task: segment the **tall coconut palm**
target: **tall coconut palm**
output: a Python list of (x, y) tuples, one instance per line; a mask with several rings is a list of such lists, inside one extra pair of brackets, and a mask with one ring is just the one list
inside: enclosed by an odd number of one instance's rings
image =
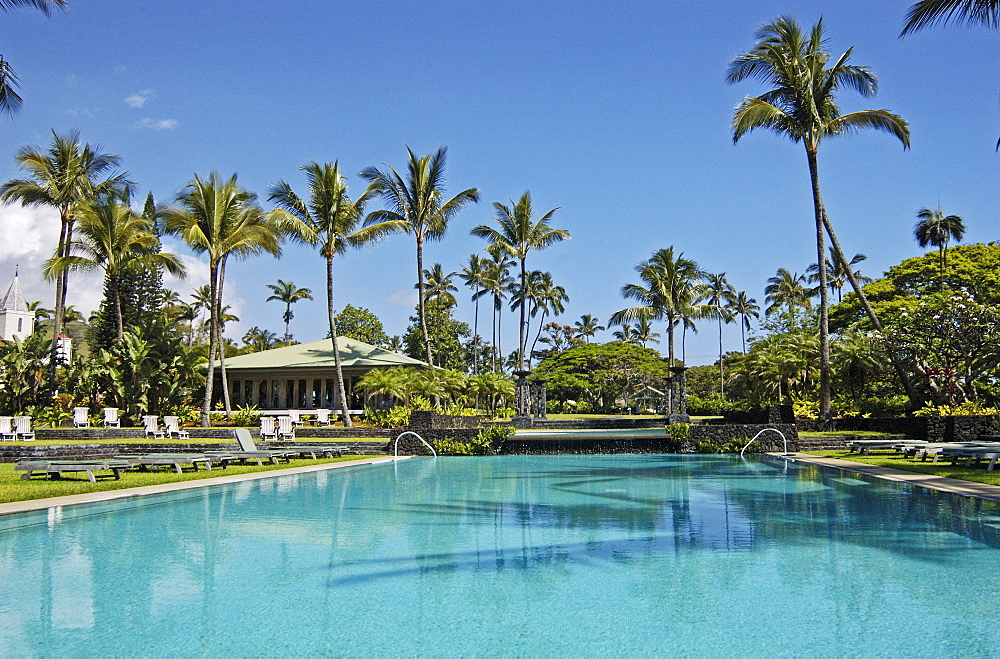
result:
[(500, 345), (500, 332), (502, 317), (503, 302), (513, 290), (514, 281), (510, 274), (510, 269), (516, 262), (503, 254), (498, 254), (495, 259), (488, 259), (484, 260), (485, 284), (485, 290), (493, 296), (493, 314), (492, 337), (493, 348), (492, 371), (497, 372), (499, 357), (502, 353)]
[(681, 323), (685, 313), (702, 297), (703, 287), (701, 280), (704, 272), (695, 261), (685, 257), (683, 253), (675, 253), (673, 247), (657, 250), (649, 260), (636, 265), (635, 269), (644, 284), (628, 284), (622, 288), (623, 297), (638, 301), (641, 305), (621, 310), (612, 315), (610, 323), (622, 325), (639, 318), (666, 320), (668, 343), (668, 357), (671, 366), (676, 365), (674, 343), (675, 329)]
[(716, 274), (708, 273), (704, 276), (705, 290), (704, 303), (711, 308), (711, 314), (718, 320), (719, 343), (720, 394), (725, 395), (724, 383), (725, 379), (724, 370), (724, 357), (722, 324), (733, 322), (734, 316), (730, 311), (729, 306), (736, 301), (736, 289), (728, 282), (724, 272)]
[(477, 188), (466, 189), (445, 201), (445, 185), (444, 172), (447, 148), (442, 146), (435, 154), (418, 158), (407, 146), (408, 169), (406, 180), (392, 166), (385, 170), (368, 166), (359, 175), (369, 182), (372, 190), (388, 208), (369, 213), (365, 220), (366, 227), (378, 232), (399, 232), (413, 235), (416, 243), (418, 303), (418, 312), (428, 365), (433, 363), (426, 319), (424, 281), (423, 250), (425, 241), (440, 240), (445, 234), (449, 223), (467, 204), (478, 202), (479, 193)]
[[(495, 259), (498, 254), (505, 254), (520, 261), (520, 284), (522, 291), (527, 285), (526, 259), (530, 251), (543, 249), (555, 243), (570, 239), (570, 233), (566, 230), (553, 228), (548, 224), (557, 208), (552, 209), (542, 215), (537, 221), (533, 219), (533, 210), (530, 191), (526, 191), (516, 204), (510, 199), (510, 205), (492, 202), (497, 214), (494, 220), (499, 226), (480, 225), (472, 229), (472, 235), (486, 239), (490, 244), (488, 249)], [(518, 305), (520, 315), (518, 361), (519, 370), (525, 370), (525, 354), (527, 338), (526, 299), (522, 295), (522, 302)]]
[(604, 326), (599, 325), (599, 321), (591, 314), (583, 314), (580, 319), (574, 323), (578, 335), (584, 338), (586, 343), (589, 343), (589, 338), (594, 337), (598, 331), (602, 331), (606, 329)]
[(966, 23), (974, 25), (981, 25), (994, 29), (1000, 29), (1000, 0), (921, 0), (910, 6), (900, 37), (936, 24), (946, 24), (953, 20), (958, 23)]
[(742, 352), (746, 354), (745, 332), (751, 329), (750, 318), (759, 319), (759, 314), (760, 308), (757, 302), (754, 298), (749, 298), (745, 291), (740, 291), (729, 305), (729, 311), (736, 316), (739, 316), (741, 320), (740, 324), (741, 332)]
[[(809, 169), (814, 209), (820, 297), (819, 335), (820, 341), (820, 423), (825, 426), (830, 422), (831, 386), (825, 232), (829, 234), (838, 260), (847, 263), (826, 214), (820, 191), (818, 167), (818, 148), (824, 138), (847, 134), (870, 128), (886, 132), (900, 140), (905, 148), (909, 148), (909, 130), (906, 120), (884, 109), (866, 110), (841, 114), (834, 95), (843, 87), (853, 89), (868, 98), (877, 92), (877, 77), (866, 67), (847, 64), (853, 49), (849, 49), (830, 65), (831, 55), (824, 49), (826, 41), (821, 18), (807, 36), (790, 17), (780, 17), (759, 29), (755, 36), (760, 41), (749, 51), (736, 57), (730, 64), (726, 79), (733, 84), (753, 77), (773, 87), (760, 96), (748, 96), (736, 107), (732, 122), (733, 141), (737, 142), (746, 134), (757, 129), (769, 130), (804, 145)], [(858, 283), (849, 277), (874, 324), (879, 324)], [(897, 370), (904, 382), (909, 383), (900, 363)]]
[(964, 219), (954, 214), (945, 216), (940, 207), (934, 210), (927, 208), (920, 209), (917, 214), (918, 221), (914, 228), (914, 236), (920, 247), (924, 248), (930, 245), (937, 247), (939, 254), (939, 288), (943, 291), (945, 273), (947, 265), (947, 246), (950, 240), (961, 241), (965, 233)]
[[(194, 252), (207, 255), (209, 268), (210, 301), (209, 314), (209, 345), (206, 389), (201, 418), (202, 427), (209, 427), (215, 368), (215, 356), (218, 351), (224, 361), (220, 324), (225, 268), (228, 257), (233, 255), (239, 258), (266, 253), (279, 256), (281, 252), (280, 243), (283, 237), (283, 228), (272, 215), (264, 213), (256, 201), (257, 195), (238, 186), (236, 174), (224, 181), (217, 172), (212, 172), (205, 180), (197, 175), (176, 197), (177, 207), (164, 209), (161, 213), (167, 233), (180, 236)], [(224, 390), (224, 399), (228, 402), (228, 392)]]
[(142, 268), (163, 268), (175, 276), (184, 277), (184, 267), (175, 255), (160, 251), (160, 243), (149, 220), (134, 213), (128, 206), (113, 199), (103, 199), (79, 211), (77, 234), (69, 243), (69, 255), (48, 259), (43, 272), (48, 279), (55, 279), (66, 271), (104, 271), (115, 314), (117, 339), (123, 341), (124, 331), (121, 302), (121, 278), (124, 273)]
[(477, 253), (469, 256), (468, 265), (463, 266), (459, 275), (463, 281), (473, 292), (472, 299), (475, 304), (473, 336), (473, 373), (479, 373), (479, 347), (478, 320), (479, 299), (488, 292), (485, 287), (486, 281), (486, 276), (484, 260)]
[(541, 314), (538, 326), (537, 332), (528, 355), (529, 363), (541, 334), (545, 321), (549, 314), (556, 316), (561, 315), (565, 310), (565, 303), (569, 301), (569, 297), (563, 286), (553, 284), (554, 283), (550, 272), (540, 273), (537, 284), (532, 293), (532, 302), (531, 317)]
[[(857, 253), (852, 257), (846, 267), (838, 258), (837, 260), (831, 247), (830, 256), (826, 263), (828, 278), (827, 284), (829, 289), (836, 292), (838, 303), (842, 302), (842, 294), (844, 286), (848, 283), (848, 276), (847, 269), (852, 269), (852, 273), (859, 283), (863, 285), (872, 282), (871, 278), (863, 276), (859, 270), (853, 270), (854, 266), (866, 260), (867, 256), (863, 254)], [(809, 283), (819, 283), (819, 265), (814, 263), (809, 266), (806, 271)]]
[[(21, 109), (22, 100), (16, 90), (18, 86), (18, 78), (8, 63), (0, 57), (0, 112), (12, 115)], [(0, 0), (0, 10), (7, 11), (16, 6), (26, 6), (40, 10), (46, 17), (50, 16), (53, 9), (66, 9), (68, 0)]]
[(441, 308), (452, 308), (458, 304), (454, 294), (458, 289), (453, 283), (453, 278), (459, 273), (455, 272), (444, 273), (441, 263), (434, 263), (430, 270), (424, 270), (425, 288), (424, 292), (427, 303), (433, 302)]
[(635, 323), (634, 327), (635, 333), (635, 338), (644, 349), (649, 342), (655, 343), (659, 343), (660, 334), (654, 331), (652, 324), (648, 318), (639, 318)]
[(811, 298), (815, 296), (816, 290), (806, 286), (806, 276), (793, 273), (784, 268), (779, 268), (775, 276), (770, 277), (765, 288), (765, 301), (768, 305), (765, 309), (765, 314), (770, 315), (778, 311), (784, 306), (791, 317), (797, 307), (806, 309), (811, 307)]
[(286, 307), (282, 317), (285, 324), (284, 341), (287, 342), (291, 341), (292, 336), (290, 332), (290, 322), (294, 316), (290, 306), (302, 299), (314, 300), (310, 289), (297, 287), (293, 282), (278, 279), (276, 284), (269, 284), (265, 285), (274, 293), (265, 299), (268, 301), (278, 301), (284, 303)]
[(622, 324), (621, 329), (613, 332), (612, 336), (617, 340), (625, 343), (636, 344), (638, 343), (637, 333), (636, 328), (629, 324)]
[[(125, 189), (130, 183), (125, 173), (115, 171), (120, 162), (119, 156), (101, 153), (100, 146), (80, 143), (79, 133), (75, 132), (60, 136), (53, 131), (53, 142), (46, 152), (32, 146), (21, 147), (15, 157), (21, 169), (29, 172), (29, 178), (9, 180), (0, 187), (0, 201), (8, 203), (18, 202), (23, 206), (47, 206), (57, 209), (60, 217), (60, 233), (54, 258), (69, 256), (69, 245), (72, 240), (74, 223), (79, 212), (101, 196), (124, 195)], [(57, 276), (52, 348), (55, 352), (57, 339), (62, 332), (62, 321), (66, 300), (69, 269)]]
[(358, 226), (371, 193), (367, 191), (354, 201), (350, 196), (346, 180), (339, 168), (339, 162), (321, 164), (314, 162), (301, 168), (306, 174), (310, 197), (306, 200), (298, 196), (286, 182), (280, 181), (270, 188), (269, 200), (277, 204), (281, 211), (288, 214), (288, 219), (296, 221), (302, 230), (291, 232), (291, 238), (318, 246), (322, 257), (326, 260), (327, 317), (334, 357), (337, 384), (342, 417), (346, 427), (353, 427), (346, 402), (346, 391), (337, 339), (338, 335), (334, 302), (334, 256), (345, 254), (349, 246), (358, 246), (376, 240), (386, 233), (378, 229), (359, 229)]

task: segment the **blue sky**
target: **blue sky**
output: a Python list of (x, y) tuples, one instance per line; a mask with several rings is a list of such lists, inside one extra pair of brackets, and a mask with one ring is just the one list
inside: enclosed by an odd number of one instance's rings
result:
[[(539, 212), (559, 206), (552, 223), (573, 233), (572, 240), (531, 256), (528, 267), (550, 271), (571, 297), (562, 321), (570, 324), (586, 312), (604, 319), (624, 305), (619, 289), (634, 278), (633, 266), (657, 249), (671, 245), (762, 302), (766, 279), (780, 267), (801, 272), (816, 259), (807, 171), (802, 147), (767, 133), (751, 134), (734, 146), (728, 129), (733, 109), (744, 95), (762, 91), (756, 83), (727, 86), (724, 76), (729, 59), (751, 47), (756, 27), (784, 13), (808, 26), (823, 15), (832, 52), (854, 47), (853, 63), (872, 67), (882, 86), (873, 100), (843, 92), (840, 109), (888, 108), (911, 122), (911, 151), (884, 134), (870, 133), (829, 140), (819, 152), (823, 195), (846, 252), (868, 254), (863, 270), (874, 277), (899, 260), (921, 253), (911, 236), (917, 209), (936, 205), (967, 220), (966, 242), (997, 240), (998, 156), (994, 149), (1000, 130), (999, 34), (982, 28), (944, 27), (897, 39), (908, 2), (425, 2), (269, 2), (225, 0), (211, 3), (70, 0), (70, 10), (48, 19), (24, 8), (2, 15), (1, 52), (22, 79), (23, 112), (0, 125), (0, 177), (18, 176), (13, 155), (22, 144), (48, 145), (52, 131), (80, 130), (82, 139), (121, 156), (142, 197), (151, 189), (158, 202), (168, 202), (197, 173), (238, 173), (240, 182), (266, 199), (267, 186), (282, 177), (303, 193), (302, 164), (338, 160), (348, 173), (384, 163), (403, 168), (406, 144), (421, 155), (447, 145), (449, 190), (479, 187), (483, 201), (458, 215), (444, 241), (428, 245), (425, 260), (455, 271), (484, 245), (467, 231), (493, 217), (491, 201), (517, 197), (530, 188)], [(281, 310), (264, 285), (282, 278), (313, 289), (319, 299), (297, 303), (292, 328), (296, 339), (308, 342), (325, 334), (323, 259), (305, 248), (288, 246), (282, 259), (261, 258), (229, 266), (227, 300), (243, 320), (229, 332), (237, 340), (253, 324), (281, 333)], [(382, 319), (390, 333), (403, 333), (414, 304), (415, 250), (410, 236), (396, 236), (338, 261), (336, 303), (366, 306)], [(18, 262), (26, 295), (51, 305), (52, 288), (38, 280), (37, 268), (56, 243), (55, 217), (49, 210), (0, 208), (0, 279), (9, 280)], [(712, 363), (717, 349), (717, 331), (708, 322), (688, 344), (689, 363)], [(72, 279), (70, 301), (86, 311), (100, 302), (99, 279)], [(190, 257), (190, 279), (170, 285), (183, 294), (207, 280), (207, 270)], [(472, 323), (473, 306), (463, 289), (457, 315)], [(739, 349), (739, 332), (735, 323), (725, 329), (726, 349)], [(515, 322), (506, 325), (504, 348), (514, 347)], [(364, 182), (353, 176), (352, 189), (359, 194)]]

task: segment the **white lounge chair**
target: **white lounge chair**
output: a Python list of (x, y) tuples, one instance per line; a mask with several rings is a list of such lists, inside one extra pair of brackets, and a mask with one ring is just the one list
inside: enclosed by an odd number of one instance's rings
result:
[(73, 411), (73, 419), (72, 423), (74, 428), (88, 428), (90, 427), (88, 411), (90, 411), (85, 407), (75, 407)]
[(16, 437), (12, 427), (13, 417), (7, 416), (0, 416), (0, 441), (15, 441)]
[(31, 427), (31, 416), (13, 416), (14, 428), (14, 432), (16, 436), (16, 440), (25, 441), (33, 441), (35, 438), (35, 434)]
[(104, 420), (103, 422), (104, 428), (120, 428), (120, 421), (118, 417), (119, 408), (103, 408)]
[(293, 418), (289, 416), (281, 416), (277, 418), (277, 439), (285, 441), (295, 441), (295, 431)]
[(158, 427), (158, 416), (154, 415), (148, 415), (142, 417), (143, 424), (146, 438), (161, 439), (165, 439), (165, 432)]
[(328, 427), (332, 426), (331, 415), (331, 410), (327, 409), (316, 409), (316, 418), (315, 423), (317, 427)]
[(185, 430), (181, 430), (179, 426), (179, 416), (164, 416), (164, 427), (167, 438), (171, 438), (176, 435), (178, 439), (186, 440), (190, 439), (190, 433)]
[(277, 438), (276, 422), (274, 417), (270, 416), (260, 416), (260, 436), (262, 440), (276, 440)]

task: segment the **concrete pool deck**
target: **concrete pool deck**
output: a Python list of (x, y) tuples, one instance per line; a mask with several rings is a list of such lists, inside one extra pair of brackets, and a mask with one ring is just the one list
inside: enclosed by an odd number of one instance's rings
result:
[(771, 453), (773, 457), (790, 458), (799, 463), (819, 465), (863, 474), (886, 480), (906, 483), (962, 496), (1000, 502), (1000, 486), (986, 484), (945, 477), (926, 474), (833, 458), (823, 457), (802, 453), (783, 454)]
[(359, 465), (376, 464), (384, 462), (391, 462), (397, 459), (407, 459), (413, 456), (385, 456), (317, 465), (309, 465), (256, 473), (241, 474), (130, 488), (4, 503), (0, 504), (0, 516), (48, 509), (58, 507), (108, 501), (194, 489), (204, 487), (321, 471)]

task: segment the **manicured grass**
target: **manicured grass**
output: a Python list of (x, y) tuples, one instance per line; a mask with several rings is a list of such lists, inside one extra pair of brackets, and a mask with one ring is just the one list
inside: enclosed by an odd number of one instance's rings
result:
[(892, 452), (879, 452), (862, 455), (842, 449), (838, 450), (827, 450), (809, 451), (804, 453), (823, 457), (836, 458), (861, 463), (889, 467), (912, 472), (940, 476), (981, 483), (1000, 486), (1000, 471), (987, 472), (985, 466), (969, 467), (964, 465), (956, 466), (944, 461), (935, 464), (929, 461), (923, 462), (906, 457), (900, 453)]
[[(19, 480), (25, 472), (15, 471), (13, 463), (0, 463), (0, 503), (12, 502), (67, 495), (125, 489), (135, 487), (211, 478), (230, 475), (282, 470), (287, 468), (364, 459), (375, 457), (366, 455), (314, 460), (308, 459), (293, 459), (287, 464), (283, 462), (277, 466), (268, 464), (262, 467), (255, 465), (231, 465), (227, 469), (213, 468), (210, 472), (202, 469), (196, 472), (186, 470), (181, 475), (171, 471), (142, 472), (130, 471), (123, 474), (121, 480), (115, 480), (112, 476), (100, 477), (96, 483), (89, 483), (85, 473), (71, 474), (59, 480), (51, 480), (36, 476), (30, 481)], [(98, 474), (110, 474), (110, 472), (98, 472)]]
[(810, 438), (839, 437), (851, 436), (852, 437), (885, 437), (898, 436), (890, 433), (886, 433), (870, 431), (801, 431), (797, 433), (799, 437)]

